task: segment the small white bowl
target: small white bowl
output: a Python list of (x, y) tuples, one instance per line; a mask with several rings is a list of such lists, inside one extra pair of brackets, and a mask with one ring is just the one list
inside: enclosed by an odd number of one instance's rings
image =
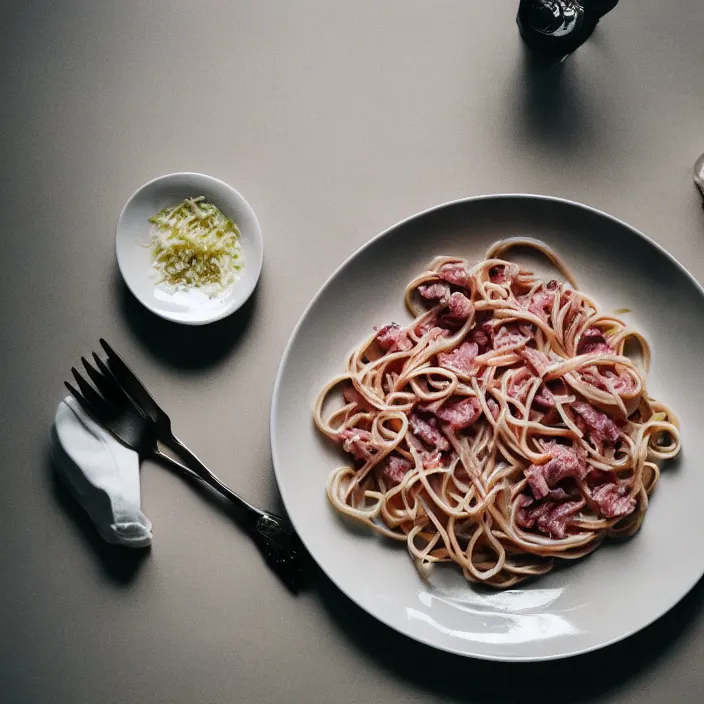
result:
[[(253, 210), (241, 194), (221, 180), (202, 174), (185, 172), (161, 176), (143, 185), (130, 198), (123, 209), (116, 227), (116, 255), (119, 269), (128, 288), (141, 303), (156, 315), (171, 321), (192, 325), (200, 325), (220, 320), (240, 308), (253, 292), (260, 276), (263, 256), (263, 242), (259, 223)], [(210, 298), (196, 288), (171, 292), (161, 285), (156, 285), (151, 262), (151, 252), (148, 245), (151, 226), (148, 219), (164, 208), (176, 205), (186, 198), (204, 196), (236, 224), (240, 231), (244, 266), (236, 282), (220, 295)]]

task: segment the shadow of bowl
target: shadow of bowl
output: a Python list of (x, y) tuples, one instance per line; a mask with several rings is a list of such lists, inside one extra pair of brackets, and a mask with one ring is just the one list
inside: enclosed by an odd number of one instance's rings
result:
[(168, 366), (184, 369), (202, 369), (215, 365), (226, 357), (237, 343), (246, 333), (251, 323), (257, 304), (261, 282), (247, 301), (236, 311), (228, 317), (208, 325), (198, 326), (183, 325), (166, 320), (152, 313), (139, 302), (127, 287), (116, 268), (114, 274), (119, 309), (131, 332), (153, 355)]

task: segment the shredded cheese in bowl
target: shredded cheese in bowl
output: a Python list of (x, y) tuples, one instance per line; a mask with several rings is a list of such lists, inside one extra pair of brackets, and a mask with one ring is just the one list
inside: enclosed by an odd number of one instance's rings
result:
[(235, 282), (244, 265), (239, 229), (235, 223), (224, 215), (215, 205), (206, 201), (204, 196), (186, 199), (174, 207), (164, 209), (148, 220), (152, 225), (149, 242), (152, 254), (152, 264), (159, 278), (158, 282), (178, 290), (197, 288), (212, 297), (222, 293)]

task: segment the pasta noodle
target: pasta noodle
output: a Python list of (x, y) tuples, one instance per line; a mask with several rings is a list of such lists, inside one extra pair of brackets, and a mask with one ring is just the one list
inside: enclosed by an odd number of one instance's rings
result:
[[(578, 559), (595, 550), (604, 538), (631, 536), (638, 531), (659, 476), (659, 463), (680, 452), (678, 420), (670, 409), (647, 395), (645, 377), (651, 356), (646, 340), (615, 316), (601, 312), (590, 297), (578, 290), (575, 280), (557, 255), (539, 241), (516, 238), (497, 242), (473, 269), (460, 257), (439, 257), (405, 289), (405, 302), (414, 319), (406, 328), (393, 323), (378, 330), (349, 355), (345, 371), (321, 390), (313, 413), (318, 429), (351, 455), (351, 462), (329, 474), (327, 494), (335, 509), (406, 545), (421, 575), (437, 562), (457, 562), (468, 580), (503, 589), (551, 570), (556, 559)], [(529, 247), (547, 256), (566, 281), (544, 280), (503, 256), (514, 246)], [(343, 406), (327, 411), (342, 390)], [(639, 359), (633, 359), (632, 348), (640, 349)]]

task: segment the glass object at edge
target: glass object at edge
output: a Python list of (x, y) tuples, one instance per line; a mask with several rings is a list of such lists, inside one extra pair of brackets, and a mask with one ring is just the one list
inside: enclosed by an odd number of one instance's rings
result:
[(704, 152), (696, 161), (694, 165), (694, 172), (693, 176), (695, 184), (697, 187), (703, 200), (703, 207), (704, 205)]

